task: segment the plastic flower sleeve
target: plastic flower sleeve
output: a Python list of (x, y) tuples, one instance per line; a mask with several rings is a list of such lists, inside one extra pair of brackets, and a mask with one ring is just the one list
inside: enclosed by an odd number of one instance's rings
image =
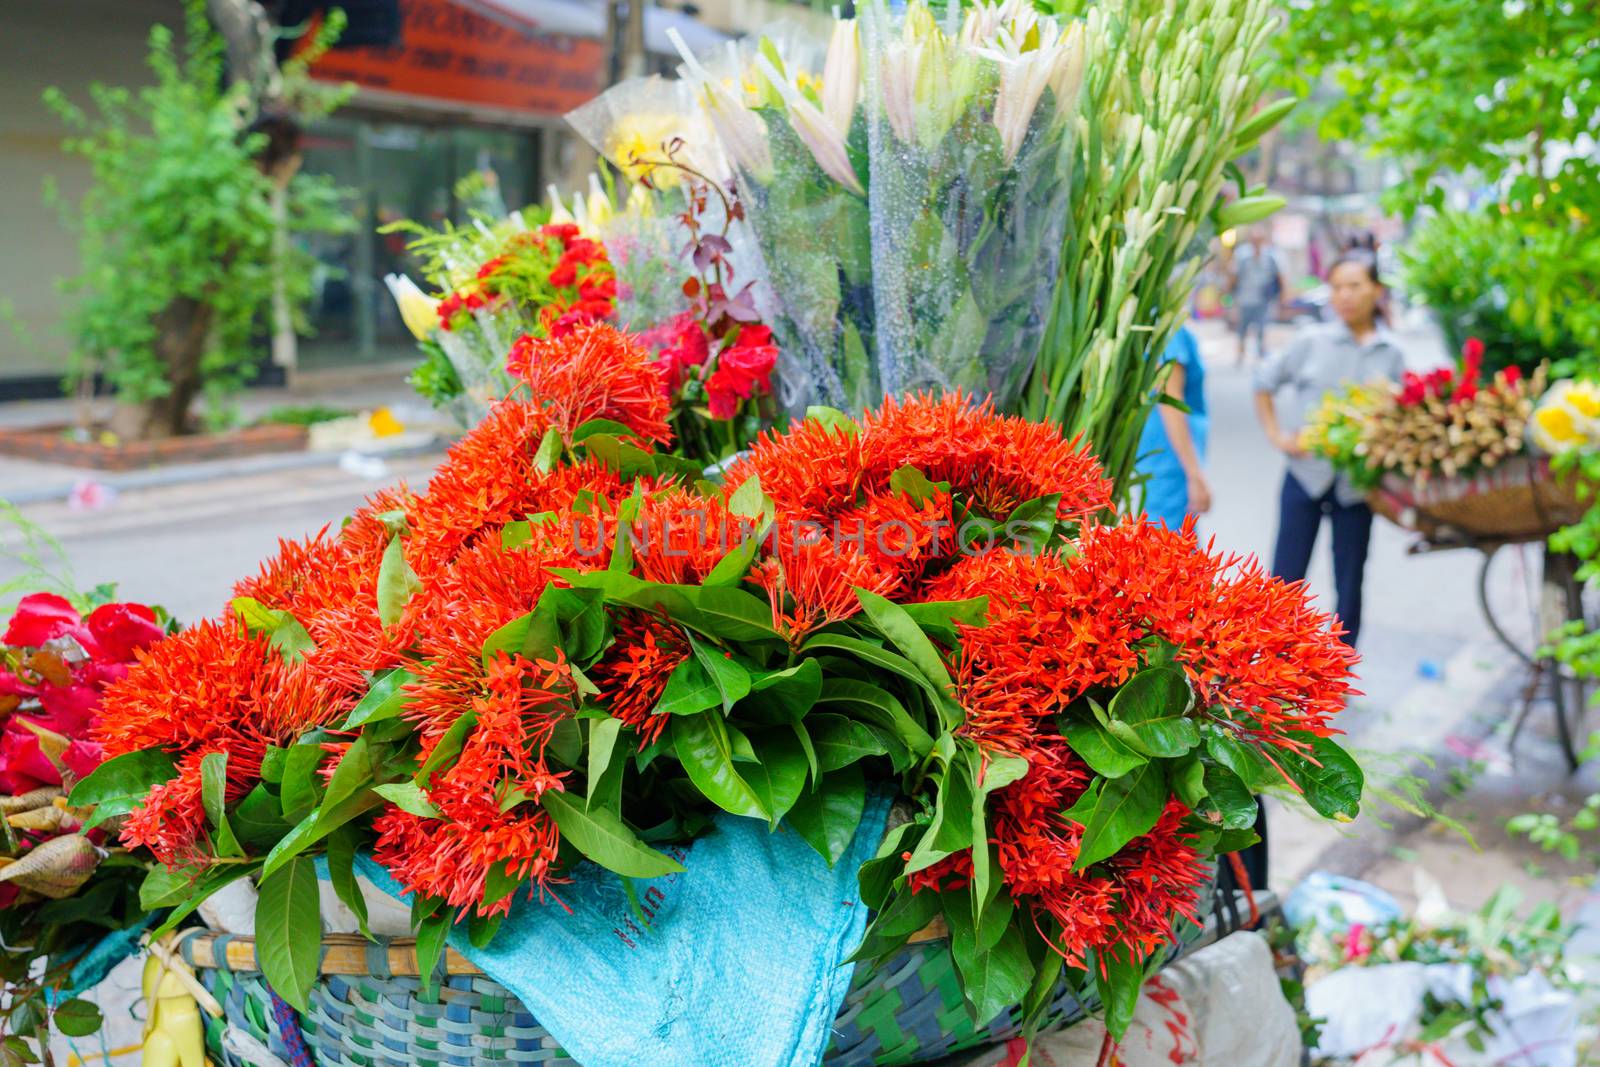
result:
[(1015, 402), (1042, 338), (1053, 299), (1069, 186), (1060, 170), (1068, 110), (1075, 104), (1082, 54), (1081, 34), (1035, 15), (1031, 9), (972, 8), (956, 37), (940, 27), (924, 3), (914, 3), (898, 18), (877, 2), (864, 11), (864, 60), (871, 182), (869, 197), (877, 328), (875, 353), (882, 385), (892, 396), (923, 390), (990, 393), (1003, 408)]
[(715, 73), (685, 54), (685, 70), (736, 172), (740, 198), (778, 304), (772, 319), (780, 350), (778, 399), (785, 410), (797, 415), (815, 403), (859, 411), (881, 399), (882, 391), (872, 360), (873, 341), (872, 266), (865, 189), (865, 124), (858, 109), (852, 109), (847, 132), (836, 108), (831, 121), (814, 95), (814, 78), (789, 69), (770, 41), (763, 43), (753, 71), (743, 67), (737, 48), (730, 48), (723, 70)]

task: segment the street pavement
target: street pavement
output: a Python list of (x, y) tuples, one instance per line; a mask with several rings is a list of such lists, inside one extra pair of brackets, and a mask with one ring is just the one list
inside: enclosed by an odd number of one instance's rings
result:
[[(1352, 748), (1367, 755), (1380, 783), (1395, 773), (1427, 770), (1415, 757), (1487, 766), (1502, 779), (1501, 804), (1512, 808), (1536, 788), (1573, 788), (1551, 762), (1540, 708), (1517, 756), (1540, 767), (1537, 786), (1521, 788), (1502, 739), (1522, 674), (1516, 660), (1493, 639), (1477, 602), (1478, 553), (1462, 550), (1425, 555), (1409, 554), (1410, 536), (1380, 521), (1375, 531), (1368, 573), (1360, 685), (1364, 693), (1341, 718)], [(424, 486), (437, 454), (389, 460), (381, 477), (365, 478), (334, 466), (268, 471), (125, 491), (104, 510), (73, 511), (62, 501), (43, 501), (23, 507), (24, 514), (60, 539), (80, 584), (115, 581), (124, 597), (163, 604), (181, 620), (217, 614), (225, 605), (234, 581), (252, 572), (281, 538), (299, 537), (338, 522), (375, 489), (397, 479)], [(1270, 561), (1283, 459), (1270, 449), (1254, 420), (1248, 369), (1235, 366), (1232, 341), (1216, 323), (1197, 325), (1205, 360), (1212, 426), (1209, 461), (1215, 508), (1201, 523), (1220, 549), (1260, 555)], [(1379, 804), (1375, 816), (1343, 829), (1287, 811), (1274, 814), (1273, 885), (1283, 889), (1320, 864), (1334, 863), (1347, 873), (1361, 873), (1412, 847), (1399, 841), (1409, 824)], [(1539, 555), (1531, 550), (1498, 558), (1491, 573), (1491, 602), (1530, 645), (1529, 611), (1535, 602)], [(1404, 333), (1413, 364), (1424, 367), (1443, 358), (1437, 342), (1422, 329)], [(1329, 547), (1320, 543), (1309, 581), (1312, 592), (1331, 610)], [(0, 559), (0, 581), (17, 574), (15, 562)], [(0, 547), (15, 541), (0, 530)]]

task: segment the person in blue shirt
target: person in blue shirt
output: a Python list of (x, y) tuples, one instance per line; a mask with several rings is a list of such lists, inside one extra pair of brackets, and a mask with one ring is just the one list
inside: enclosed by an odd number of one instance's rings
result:
[(1211, 493), (1203, 468), (1208, 432), (1208, 420), (1204, 389), (1204, 371), (1195, 337), (1186, 326), (1179, 329), (1162, 354), (1162, 361), (1170, 365), (1165, 382), (1165, 393), (1188, 406), (1188, 413), (1163, 402), (1150, 413), (1139, 444), (1136, 471), (1145, 477), (1144, 511), (1151, 522), (1162, 522), (1172, 529), (1178, 529), (1189, 514), (1202, 515), (1211, 508)]

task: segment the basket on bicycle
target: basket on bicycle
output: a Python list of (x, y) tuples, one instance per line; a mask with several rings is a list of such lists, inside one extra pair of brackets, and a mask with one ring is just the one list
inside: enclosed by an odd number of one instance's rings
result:
[(1373, 510), (1391, 521), (1432, 538), (1452, 534), (1469, 541), (1504, 543), (1541, 540), (1578, 519), (1585, 509), (1571, 477), (1554, 473), (1546, 457), (1516, 456), (1493, 469), (1470, 476), (1438, 477), (1419, 482), (1390, 473), (1368, 498)]
[[(440, 959), (436, 989), (423, 993), (414, 940), (328, 935), (323, 939), (319, 978), (310, 993), (310, 1011), (297, 1019), (299, 1034), (317, 1064), (369, 1067), (453, 1067), (489, 1063), (539, 1064), (543, 1067), (580, 1067), (516, 997), (451, 948)], [(1021, 1034), (1018, 1009), (1012, 1008), (984, 1025), (974, 1024), (965, 1006), (946, 932), (936, 923), (880, 965), (859, 964), (836, 1021), (823, 1067), (899, 1067), (930, 1062), (961, 1051), (1003, 1042)], [(229, 1026), (245, 1032), (288, 1062), (295, 1039), (292, 1010), (275, 999), (258, 967), (253, 939), (196, 928), (183, 933), (173, 947), (219, 1001), (225, 1018), (214, 1022), (209, 1042), (220, 1063), (248, 1067), (248, 1062), (222, 1046), (222, 1033)], [(1056, 990), (1043, 1029), (1056, 1031), (1082, 1020), (1099, 1006), (1091, 996), (1085, 1004), (1063, 982)], [(1169, 963), (1198, 942), (1208, 928), (1183, 924), (1168, 957)], [(1207, 921), (1214, 911), (1215, 881), (1202, 898), (1201, 915)]]

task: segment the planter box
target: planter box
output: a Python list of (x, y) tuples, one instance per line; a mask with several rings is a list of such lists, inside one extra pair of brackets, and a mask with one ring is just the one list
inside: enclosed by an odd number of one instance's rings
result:
[(264, 425), (219, 433), (197, 434), (153, 440), (106, 444), (93, 440), (83, 441), (72, 438), (65, 423), (17, 429), (0, 429), (0, 455), (109, 471), (128, 471), (176, 463), (189, 463), (269, 453), (303, 451), (307, 447), (308, 433), (302, 426)]

